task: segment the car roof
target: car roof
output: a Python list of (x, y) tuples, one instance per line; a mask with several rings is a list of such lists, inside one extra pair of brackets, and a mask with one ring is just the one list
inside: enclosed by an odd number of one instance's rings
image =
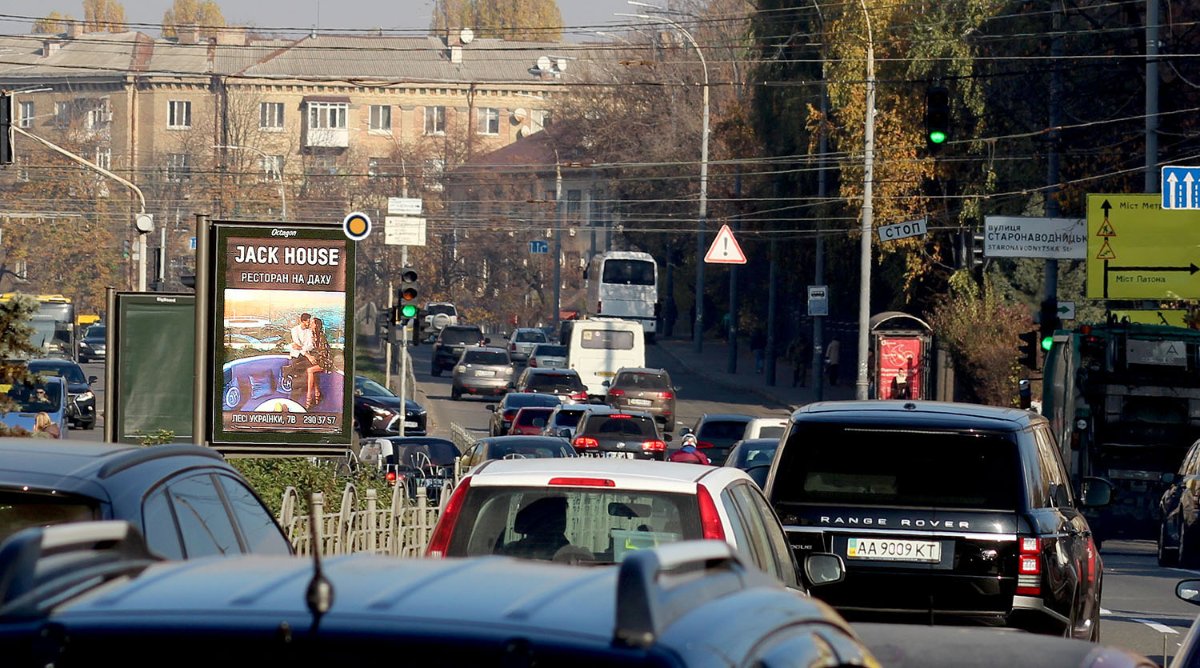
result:
[(627, 372), (632, 373), (638, 373), (656, 375), (670, 375), (665, 369), (658, 368), (636, 367), (623, 367), (618, 369), (618, 373), (623, 373)]
[(791, 421), (798, 422), (843, 423), (852, 420), (856, 423), (900, 424), (947, 429), (985, 429), (1005, 431), (1019, 431), (1037, 422), (1044, 422), (1045, 418), (1036, 413), (1021, 409), (965, 403), (915, 400), (911, 401), (845, 401), (813, 402), (792, 413)]
[(739, 421), (748, 422), (756, 418), (754, 416), (746, 414), (726, 413), (704, 413), (699, 421), (703, 422), (726, 421)]
[(471, 486), (519, 486), (548, 487), (552, 478), (602, 476), (613, 481), (618, 488), (695, 494), (697, 483), (702, 481), (709, 485), (721, 487), (736, 479), (750, 478), (743, 470), (689, 463), (585, 457), (572, 458), (511, 460), (495, 460), (482, 464), (471, 472)]
[(170, 458), (197, 457), (212, 460), (211, 464), (226, 466), (223, 457), (216, 451), (206, 447), (182, 444), (167, 444), (150, 447), (127, 444), (104, 443), (66, 439), (0, 438), (0, 486), (20, 485), (69, 493), (93, 493), (98, 482), (145, 462)]
[(511, 444), (546, 445), (569, 445), (565, 438), (553, 436), (531, 435), (500, 435), (481, 438), (476, 442), (485, 442), (489, 444)]
[(548, 368), (528, 367), (527, 370), (530, 375), (572, 375), (579, 376), (577, 370), (573, 369), (554, 369)]
[(74, 366), (79, 366), (74, 360), (56, 358), (42, 358), (36, 359), (28, 360), (27, 364), (30, 366), (57, 366), (61, 367)]
[(505, 348), (490, 346), (478, 346), (476, 347), (468, 347), (464, 349), (464, 355), (469, 352), (476, 351), (480, 351), (507, 355), (507, 351)]
[(749, 421), (750, 423), (771, 425), (776, 424), (787, 424), (789, 418), (785, 417), (756, 417)]
[(607, 405), (587, 404), (587, 414), (603, 415), (622, 414), (634, 416), (652, 418), (651, 414), (647, 411), (625, 408), (617, 408)]

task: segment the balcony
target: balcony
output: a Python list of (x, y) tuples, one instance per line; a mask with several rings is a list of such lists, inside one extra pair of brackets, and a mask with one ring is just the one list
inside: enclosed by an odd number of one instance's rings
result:
[(305, 143), (305, 147), (340, 148), (349, 148), (349, 132), (348, 128), (310, 128), (306, 129)]

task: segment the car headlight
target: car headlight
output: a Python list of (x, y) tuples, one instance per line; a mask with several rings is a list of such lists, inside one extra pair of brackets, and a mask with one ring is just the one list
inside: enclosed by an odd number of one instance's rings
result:
[(83, 348), (88, 348), (90, 347), (88, 343), (86, 342), (80, 342), (80, 347)]
[(392, 414), (391, 410), (383, 407), (375, 406), (370, 406), (370, 410), (376, 415), (380, 417), (386, 417)]
[(95, 394), (91, 391), (86, 391), (76, 396), (76, 399), (80, 401), (86, 401), (94, 399)]
[(467, 372), (466, 371), (466, 367), (461, 365), (455, 367), (454, 372), (455, 373), (459, 373), (459, 374)]

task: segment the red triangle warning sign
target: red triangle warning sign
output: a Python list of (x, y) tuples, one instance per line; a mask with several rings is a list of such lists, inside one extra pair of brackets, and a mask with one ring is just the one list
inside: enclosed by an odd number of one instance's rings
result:
[(1109, 239), (1105, 239), (1101, 247), (1096, 256), (1096, 260), (1116, 260), (1116, 255), (1109, 243)]
[(1104, 237), (1115, 237), (1116, 234), (1115, 230), (1108, 219), (1104, 219), (1101, 226), (1097, 232), (1097, 236)]
[(731, 230), (728, 225), (722, 225), (716, 237), (707, 252), (704, 259), (705, 263), (738, 264), (746, 264), (747, 260), (744, 253), (735, 239)]

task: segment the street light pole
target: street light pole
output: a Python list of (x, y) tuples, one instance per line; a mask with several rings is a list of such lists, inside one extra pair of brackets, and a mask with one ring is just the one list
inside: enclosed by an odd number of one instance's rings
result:
[(856, 399), (863, 400), (868, 399), (869, 379), (868, 359), (869, 355), (869, 325), (870, 321), (871, 275), (873, 219), (873, 172), (875, 93), (875, 78), (871, 22), (864, 0), (860, 0), (867, 26), (867, 80), (864, 140), (864, 174), (860, 258), (860, 298), (858, 324), (858, 362), (856, 388)]
[[(690, 32), (674, 20), (661, 16), (652, 16), (644, 14), (616, 14), (620, 16), (628, 16), (653, 21), (660, 21), (670, 24), (682, 34), (696, 51), (703, 69), (703, 104), (699, 204), (696, 249), (695, 318), (693, 324), (693, 345), (696, 353), (702, 352), (703, 345), (702, 336), (705, 238), (706, 229), (710, 108), (709, 99), (709, 75), (706, 60), (702, 50)], [(663, 8), (633, 0), (628, 0), (628, 4), (664, 11)]]
[[(253, 147), (234, 145), (215, 145), (211, 148), (217, 149), (236, 150), (244, 150), (253, 152), (261, 156), (264, 160), (264, 164), (272, 158), (268, 154), (261, 150)], [(287, 214), (285, 188), (282, 178), (282, 169), (277, 176), (279, 187), (279, 193), (281, 200), (281, 207), (280, 220), (287, 220)]]

